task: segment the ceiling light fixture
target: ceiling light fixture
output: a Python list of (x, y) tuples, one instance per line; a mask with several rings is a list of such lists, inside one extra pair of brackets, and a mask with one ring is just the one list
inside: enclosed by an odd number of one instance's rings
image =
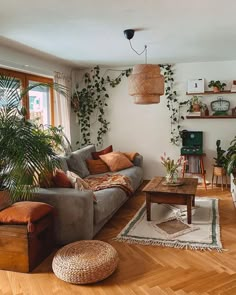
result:
[(160, 74), (160, 66), (152, 64), (147, 64), (147, 45), (144, 46), (144, 50), (142, 52), (138, 53), (133, 47), (130, 40), (134, 37), (135, 30), (131, 29), (124, 30), (125, 37), (129, 40), (130, 46), (135, 53), (139, 55), (145, 53), (145, 64), (139, 64), (134, 66), (132, 73), (129, 78), (129, 94), (135, 97), (135, 104), (152, 104), (160, 102), (160, 96), (164, 94), (164, 76)]

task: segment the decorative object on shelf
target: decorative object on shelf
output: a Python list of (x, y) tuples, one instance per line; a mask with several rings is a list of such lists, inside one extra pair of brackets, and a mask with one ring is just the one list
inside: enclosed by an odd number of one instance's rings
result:
[(129, 29), (124, 31), (124, 35), (129, 41), (131, 49), (138, 55), (145, 53), (145, 64), (134, 65), (133, 71), (129, 79), (129, 94), (135, 97), (135, 104), (152, 104), (160, 102), (160, 96), (164, 94), (164, 83), (165, 79), (160, 73), (160, 69), (159, 65), (147, 64), (147, 45), (145, 45), (144, 49), (140, 54), (133, 48), (130, 40), (133, 38), (135, 30)]
[(208, 85), (209, 88), (213, 88), (213, 92), (219, 92), (223, 91), (225, 86), (226, 86), (226, 83), (223, 82), (222, 84), (219, 80), (213, 81), (215, 80), (211, 80)]
[(204, 92), (204, 78), (199, 78), (201, 79), (188, 80), (187, 88), (187, 92), (190, 93), (200, 93)]
[(204, 116), (209, 116), (209, 110), (207, 105), (205, 104), (202, 105), (202, 110), (201, 115)]
[(166, 174), (165, 179), (166, 179), (165, 183), (168, 184), (172, 184), (179, 183), (178, 178), (178, 168), (182, 166), (183, 164), (183, 157), (181, 157), (176, 161), (166, 156), (166, 153), (164, 153), (164, 156), (161, 156), (161, 163), (166, 169)]
[(213, 111), (213, 115), (216, 116), (223, 116), (228, 115), (228, 112), (230, 108), (230, 102), (222, 97), (223, 96), (219, 96), (217, 99), (217, 100), (211, 102), (211, 110)]
[(233, 114), (231, 115), (236, 117), (236, 107), (235, 107), (231, 109), (232, 113)]
[(231, 92), (236, 92), (236, 80), (233, 80), (233, 82), (231, 88)]
[(98, 65), (89, 71), (84, 74), (82, 82), (82, 88), (78, 82), (76, 85), (75, 90), (72, 96), (71, 101), (72, 107), (78, 118), (78, 122), (80, 129), (80, 139), (77, 143), (79, 143), (79, 147), (85, 146), (91, 143), (91, 130), (93, 126), (91, 122), (95, 119), (95, 121), (99, 126), (94, 141), (96, 141), (97, 145), (101, 145), (106, 134), (110, 123), (106, 120), (105, 116), (106, 114), (107, 100), (109, 97), (107, 86), (109, 86), (113, 88), (120, 84), (122, 77), (127, 77), (131, 74), (131, 69), (121, 70), (119, 74), (116, 78), (111, 78), (107, 75), (108, 71), (110, 72), (113, 70), (108, 70), (102, 76)]

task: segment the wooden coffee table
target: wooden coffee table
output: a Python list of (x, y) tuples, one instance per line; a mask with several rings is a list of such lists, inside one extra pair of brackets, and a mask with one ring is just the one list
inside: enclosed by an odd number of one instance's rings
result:
[(150, 221), (151, 219), (151, 203), (177, 204), (180, 205), (187, 205), (187, 218), (188, 224), (191, 224), (191, 216), (192, 218), (191, 212), (192, 206), (196, 205), (195, 204), (195, 195), (197, 187), (198, 179), (194, 178), (182, 178), (183, 184), (179, 186), (170, 186), (164, 185), (165, 181), (165, 177), (153, 177), (149, 183), (141, 190), (146, 193), (146, 202), (147, 220)]

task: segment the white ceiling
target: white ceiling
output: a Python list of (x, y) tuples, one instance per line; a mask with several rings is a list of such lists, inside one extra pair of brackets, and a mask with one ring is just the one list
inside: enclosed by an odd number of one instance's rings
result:
[(130, 48), (128, 40), (122, 35), (125, 29), (137, 29), (132, 42), (134, 48), (138, 51), (142, 51), (146, 43), (148, 47), (148, 63), (166, 63), (208, 61), (236, 60), (236, 0), (116, 0), (41, 0), (37, 1), (31, 0), (0, 0), (1, 5), (0, 12), (0, 44), (8, 46), (38, 55), (56, 58), (62, 63), (77, 66), (92, 66), (97, 64), (101, 66), (128, 66), (138, 63), (144, 63), (144, 55), (138, 56)]

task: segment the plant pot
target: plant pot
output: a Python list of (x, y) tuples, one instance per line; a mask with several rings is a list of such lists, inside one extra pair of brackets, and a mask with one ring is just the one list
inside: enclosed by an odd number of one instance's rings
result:
[(215, 166), (214, 165), (213, 171), (213, 175), (217, 176), (221, 176), (221, 177), (226, 175), (226, 171), (223, 167)]
[(193, 112), (200, 112), (200, 105), (198, 104), (193, 104), (192, 107)]
[(214, 86), (213, 88), (213, 92), (216, 93), (220, 92), (220, 89), (218, 87)]

